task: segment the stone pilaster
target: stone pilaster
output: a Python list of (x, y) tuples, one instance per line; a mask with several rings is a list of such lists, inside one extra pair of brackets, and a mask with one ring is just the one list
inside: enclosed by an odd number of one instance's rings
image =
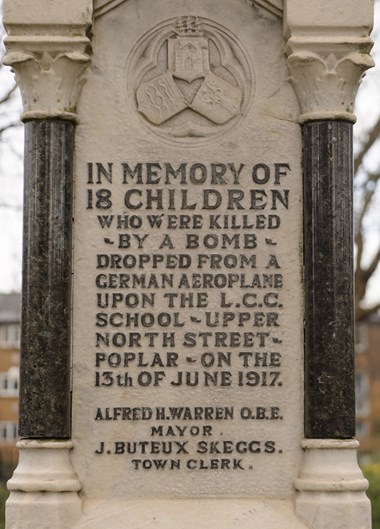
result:
[(355, 120), (353, 105), (359, 82), (365, 70), (374, 64), (369, 54), (372, 43), (369, 37), (345, 36), (322, 34), (317, 37), (311, 28), (308, 36), (304, 28), (302, 37), (296, 32), (287, 42), (288, 63), (292, 79), (301, 107), (300, 121), (303, 126), (304, 164), (304, 232), (306, 361), (305, 366), (305, 434), (307, 438), (350, 438), (354, 436), (354, 348), (353, 325), (352, 186), (352, 124)]
[(307, 121), (303, 126), (304, 160), (304, 235), (305, 285), (305, 438), (337, 439), (353, 438), (355, 434), (354, 339), (353, 292), (352, 187), (352, 124), (345, 120)]
[(76, 106), (86, 67), (90, 58), (88, 54), (90, 43), (86, 35), (86, 24), (58, 25), (22, 25), (5, 20), (8, 33), (6, 40), (7, 53), (3, 62), (13, 67), (23, 96), (24, 110), (22, 117), (26, 123), (25, 144), (25, 176), (22, 334), (21, 353), (20, 423), (19, 434), (25, 438), (70, 438), (70, 306), (72, 187), (74, 140), (74, 126), (76, 119)]
[(303, 126), (304, 160), (304, 239), (305, 269), (306, 381), (305, 390), (306, 412), (305, 428), (306, 438), (351, 438), (354, 434), (353, 357), (354, 352), (353, 331), (352, 187), (352, 124), (355, 120), (353, 108), (356, 93), (363, 73), (374, 64), (369, 54), (373, 42), (366, 34), (366, 28), (329, 27), (326, 19), (326, 27), (305, 27), (305, 19), (298, 23), (294, 15), (288, 20), (290, 37), (287, 44), (288, 65), (301, 108), (300, 122)]
[(305, 440), (303, 444), (305, 459), (300, 477), (295, 484), (297, 491), (296, 508), (299, 518), (312, 529), (322, 529), (328, 525), (331, 529), (363, 527), (370, 528), (370, 506), (364, 492), (367, 486), (356, 460), (357, 442), (353, 440), (355, 433), (353, 272), (353, 224), (352, 215), (353, 201), (352, 190), (353, 170), (352, 147), (353, 106), (358, 85), (365, 70), (373, 65), (369, 52), (372, 45), (370, 38), (345, 32), (345, 28), (324, 29), (316, 36), (316, 28), (292, 32), (290, 26), (290, 38), (287, 45), (288, 65), (301, 108), (300, 122), (303, 130), (304, 204), (305, 334)]
[[(10, 495), (7, 506), (7, 527), (33, 527), (40, 512), (44, 512), (42, 525), (51, 529), (70, 529), (81, 515), (81, 501), (78, 495), (81, 486), (70, 463), (71, 410), (70, 333), (71, 303), (71, 245), (73, 160), (77, 101), (89, 60), (90, 42), (86, 35), (89, 11), (78, 9), (78, 20), (74, 20), (69, 4), (64, 9), (54, 2), (36, 14), (36, 20), (21, 25), (19, 19), (24, 16), (14, 4), (5, 2), (5, 23), (7, 31), (5, 64), (12, 66), (22, 93), (24, 108), (22, 118), (25, 123), (25, 154), (22, 328), (20, 377), (20, 410), (19, 433), (23, 439), (18, 445), (20, 453), (19, 464), (9, 484)], [(45, 15), (56, 19), (53, 25), (43, 21)], [(57, 23), (61, 15), (62, 24)]]
[(20, 405), (19, 434), (24, 438), (69, 438), (71, 433), (70, 408), (70, 309), (72, 186), (74, 131), (73, 122), (57, 119), (28, 121), (25, 126), (24, 230), (23, 253), (23, 288), (20, 387)]

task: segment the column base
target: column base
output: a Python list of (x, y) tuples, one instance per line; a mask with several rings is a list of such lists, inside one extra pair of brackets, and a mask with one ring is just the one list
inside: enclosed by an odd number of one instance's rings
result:
[(17, 443), (20, 453), (18, 465), (12, 478), (8, 481), (7, 485), (10, 495), (6, 504), (6, 529), (61, 529), (71, 529), (81, 516), (81, 501), (78, 494), (81, 487), (71, 465), (69, 454), (73, 446), (72, 441), (51, 441), (22, 440)]
[(298, 518), (306, 523), (310, 529), (371, 529), (371, 509), (370, 502), (365, 493), (369, 483), (363, 476), (362, 472), (357, 463), (357, 450), (359, 443), (355, 440), (315, 439), (305, 439), (302, 444), (305, 451), (305, 460), (300, 476), (295, 482), (295, 486), (298, 492), (296, 500), (296, 511)]

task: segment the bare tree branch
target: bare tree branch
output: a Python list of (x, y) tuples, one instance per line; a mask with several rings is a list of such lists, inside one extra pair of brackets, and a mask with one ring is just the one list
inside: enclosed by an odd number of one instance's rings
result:
[(1, 128), (0, 129), (0, 135), (11, 128), (16, 127), (20, 125), (20, 121), (17, 121), (9, 123), (8, 124)]
[(355, 317), (356, 321), (358, 322), (363, 321), (369, 317), (370, 315), (375, 313), (380, 310), (380, 303), (379, 303), (370, 307), (364, 308), (360, 307), (360, 306), (356, 308)]
[(0, 208), (4, 208), (11, 209), (19, 211), (22, 211), (22, 206), (20, 205), (16, 205), (5, 203), (0, 203)]
[(0, 100), (0, 105), (9, 101), (12, 96), (15, 92), (17, 88), (17, 86), (15, 83), (6, 93)]
[(369, 266), (364, 270), (365, 276), (367, 279), (368, 281), (374, 273), (380, 261), (380, 247), (377, 252), (373, 258)]
[(369, 173), (367, 179), (365, 183), (366, 189), (362, 210), (358, 220), (361, 226), (364, 217), (368, 210), (368, 208), (371, 202), (376, 190), (376, 186), (378, 181), (380, 177), (380, 173)]
[[(364, 247), (363, 232), (363, 219), (367, 212), (376, 191), (376, 185), (380, 178), (380, 173), (376, 173), (372, 174), (369, 174), (367, 179), (365, 183), (366, 187), (365, 195), (363, 200), (363, 204), (357, 219), (355, 230), (355, 239), (354, 241), (356, 245), (356, 261), (355, 263), (357, 271), (361, 270), (361, 266)], [(369, 186), (370, 183), (373, 183), (373, 186)]]
[(356, 271), (355, 274), (357, 275), (361, 269), (361, 265), (363, 252), (364, 243), (363, 245), (363, 236), (361, 227), (360, 223), (359, 227), (356, 232), (355, 236), (356, 254), (356, 258), (355, 267)]
[(356, 155), (354, 163), (354, 170), (356, 174), (363, 161), (364, 157), (375, 142), (378, 138), (380, 134), (380, 117), (371, 130), (368, 134), (366, 141), (362, 144), (361, 148), (358, 154)]

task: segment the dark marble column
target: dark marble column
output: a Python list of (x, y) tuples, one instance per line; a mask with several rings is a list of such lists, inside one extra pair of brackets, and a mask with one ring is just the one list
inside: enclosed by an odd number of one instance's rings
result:
[(71, 220), (74, 125), (66, 120), (35, 120), (25, 123), (25, 156), (23, 290), (21, 361), (20, 420), (19, 433), (22, 438), (70, 438), (70, 287), (71, 265)]
[(352, 124), (347, 121), (312, 121), (303, 125), (304, 165), (304, 224), (305, 282), (305, 438), (352, 438), (355, 434), (354, 348), (353, 283), (352, 187)]

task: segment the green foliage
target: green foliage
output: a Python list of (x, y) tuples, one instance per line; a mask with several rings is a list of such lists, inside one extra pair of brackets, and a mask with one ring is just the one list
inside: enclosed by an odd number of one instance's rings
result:
[(363, 466), (363, 472), (365, 476), (369, 482), (369, 488), (367, 494), (371, 501), (372, 505), (372, 522), (373, 526), (372, 529), (380, 529), (380, 462), (376, 462)]
[(8, 497), (9, 493), (3, 483), (0, 483), (0, 529), (4, 529), (5, 525), (5, 504), (6, 500)]

